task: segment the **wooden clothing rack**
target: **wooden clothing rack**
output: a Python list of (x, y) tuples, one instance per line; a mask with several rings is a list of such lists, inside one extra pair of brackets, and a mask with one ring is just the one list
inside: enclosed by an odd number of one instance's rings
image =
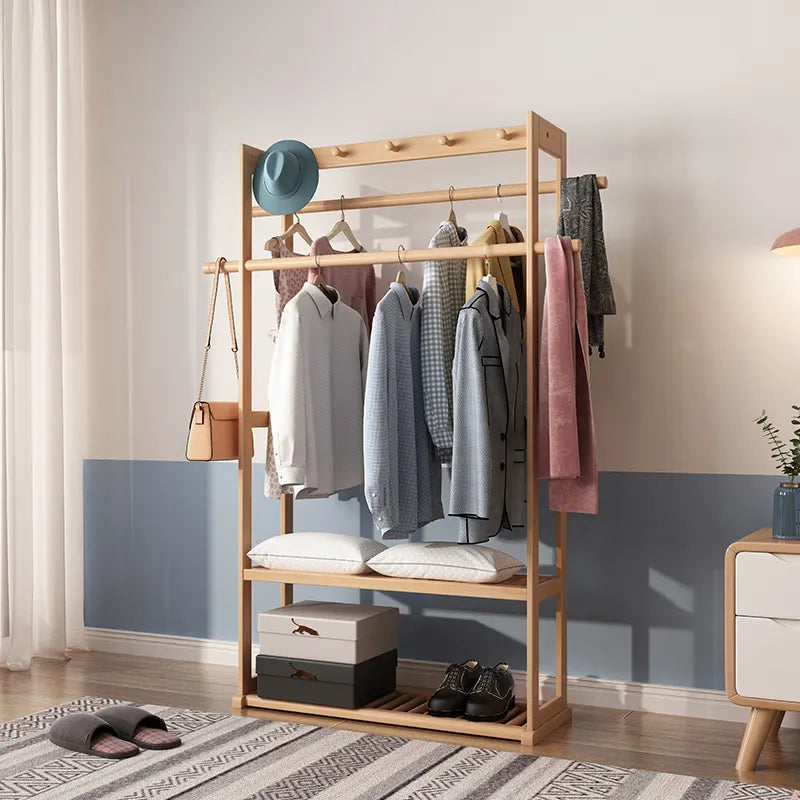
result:
[[(526, 183), (503, 186), (491, 186), (311, 202), (300, 213), (373, 208), (524, 195), (526, 199), (525, 243), (471, 247), (407, 250), (402, 253), (402, 263), (499, 256), (526, 255), (525, 337), (527, 352), (527, 572), (498, 584), (477, 584), (432, 580), (393, 578), (374, 574), (338, 575), (251, 567), (247, 554), (252, 547), (252, 460), (248, 455), (252, 428), (269, 426), (269, 413), (252, 409), (253, 331), (252, 273), (315, 266), (314, 257), (253, 259), (252, 249), (252, 219), (268, 215), (252, 202), (252, 174), (263, 150), (242, 144), (239, 151), (240, 259), (225, 263), (226, 271), (241, 272), (241, 375), (239, 389), (238, 535), (238, 688), (232, 704), (237, 708), (257, 708), (334, 717), (404, 727), (516, 740), (531, 746), (571, 719), (571, 711), (567, 703), (567, 615), (566, 610), (567, 514), (556, 513), (555, 574), (539, 574), (539, 516), (536, 465), (536, 435), (539, 334), (538, 305), (538, 255), (543, 254), (543, 243), (539, 241), (539, 194), (554, 194), (559, 208), (561, 180), (566, 174), (566, 133), (533, 112), (527, 112), (526, 125), (315, 148), (314, 153), (321, 169), (520, 150), (526, 150)], [(252, 659), (252, 581), (280, 583), (282, 606), (293, 602), (293, 584), (497, 599), (525, 603), (527, 643), (527, 696), (502, 722), (486, 723), (430, 716), (426, 713), (427, 695), (414, 691), (399, 691), (356, 710), (260, 698), (255, 692)], [(539, 654), (540, 602), (556, 598), (556, 692), (553, 698), (541, 703)], [(318, 266), (349, 266), (400, 261), (399, 253), (371, 252), (319, 256)], [(293, 531), (293, 496), (281, 495), (281, 534)], [(539, 182), (539, 151), (555, 158), (555, 181)], [(293, 223), (293, 215), (283, 216), (283, 231)], [(206, 274), (215, 271), (214, 261), (203, 264)], [(608, 184), (604, 177), (596, 178), (601, 189)], [(577, 239), (572, 249), (581, 249)]]

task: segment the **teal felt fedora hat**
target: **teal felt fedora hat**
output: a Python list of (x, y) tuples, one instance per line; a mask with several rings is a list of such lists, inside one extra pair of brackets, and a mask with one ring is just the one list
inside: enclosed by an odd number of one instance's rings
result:
[(313, 151), (300, 141), (284, 140), (271, 145), (261, 157), (253, 173), (253, 190), (256, 201), (260, 207), (269, 213), (282, 215), (291, 214), (300, 210), (312, 199), (318, 185), (319, 169)]

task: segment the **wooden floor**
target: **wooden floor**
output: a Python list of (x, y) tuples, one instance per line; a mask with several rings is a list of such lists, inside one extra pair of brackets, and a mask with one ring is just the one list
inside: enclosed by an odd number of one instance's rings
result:
[[(541, 755), (719, 779), (736, 779), (734, 765), (744, 725), (638, 712), (576, 706), (572, 725), (560, 730), (535, 748), (524, 748), (515, 743), (480, 739), (482, 746)], [(234, 668), (184, 662), (96, 653), (78, 653), (68, 662), (37, 660), (29, 672), (12, 673), (0, 668), (0, 720), (7, 720), (86, 695), (230, 713), (235, 677)], [(758, 771), (740, 775), (739, 780), (800, 789), (800, 730), (785, 730), (767, 743)], [(380, 732), (381, 726), (252, 710), (245, 711), (248, 716), (271, 719), (294, 720), (310, 724)], [(407, 736), (463, 744), (476, 744), (476, 739), (408, 730)]]

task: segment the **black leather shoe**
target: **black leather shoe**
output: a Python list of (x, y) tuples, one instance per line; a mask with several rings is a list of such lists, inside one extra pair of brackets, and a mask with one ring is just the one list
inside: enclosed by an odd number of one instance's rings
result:
[(514, 679), (507, 663), (500, 663), (492, 667), (484, 667), (479, 678), (472, 691), (467, 698), (464, 715), (465, 719), (472, 721), (488, 722), (501, 720), (514, 708), (516, 701), (514, 691)]
[(452, 717), (460, 717), (464, 712), (467, 698), (481, 675), (482, 667), (477, 661), (470, 660), (457, 664), (450, 664), (441, 683), (428, 702), (428, 713), (433, 716)]

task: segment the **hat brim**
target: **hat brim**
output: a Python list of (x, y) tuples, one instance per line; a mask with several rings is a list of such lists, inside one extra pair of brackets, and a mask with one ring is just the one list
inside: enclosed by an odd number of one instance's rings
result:
[[(319, 168), (313, 152), (307, 145), (295, 140), (282, 140), (270, 146), (258, 161), (253, 174), (253, 191), (257, 204), (270, 214), (283, 215), (295, 213), (308, 204), (313, 197), (319, 183)], [(267, 157), (276, 150), (293, 152), (301, 161), (301, 177), (299, 185), (292, 194), (283, 196), (272, 195), (266, 189), (263, 178)]]

